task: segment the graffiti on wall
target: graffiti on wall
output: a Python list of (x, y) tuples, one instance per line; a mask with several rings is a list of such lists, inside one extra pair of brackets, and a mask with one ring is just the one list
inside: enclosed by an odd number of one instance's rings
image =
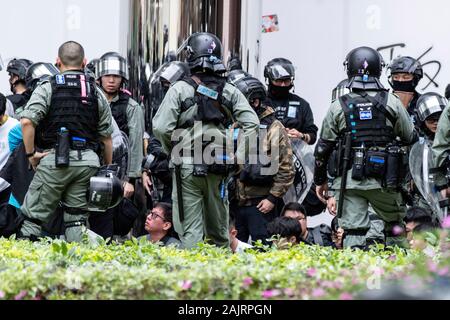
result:
[[(427, 57), (433, 49), (433, 46), (431, 46), (416, 58), (421, 64), (423, 68), (424, 74), (424, 78), (421, 82), (425, 82), (425, 86), (421, 89), (422, 91), (426, 90), (431, 87), (439, 88), (439, 84), (436, 79), (441, 71), (442, 65), (440, 61), (436, 60), (427, 60), (426, 56)], [(389, 58), (384, 60), (390, 62), (399, 55), (395, 55), (395, 50), (399, 48), (405, 48), (407, 45), (404, 43), (396, 43), (394, 44), (387, 45), (377, 48), (377, 51), (383, 54), (382, 52), (388, 52)]]

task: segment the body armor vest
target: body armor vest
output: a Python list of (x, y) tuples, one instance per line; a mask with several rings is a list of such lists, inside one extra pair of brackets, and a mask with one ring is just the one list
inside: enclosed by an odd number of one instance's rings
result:
[[(385, 147), (396, 139), (393, 130), (396, 121), (393, 116), (388, 113), (386, 106), (388, 95), (387, 91), (382, 91), (373, 98), (364, 92), (354, 97), (350, 94), (340, 97), (341, 105), (345, 114), (347, 129), (351, 132), (352, 138), (352, 147), (359, 147), (363, 144), (368, 147)], [(386, 118), (390, 121), (391, 125), (387, 125)]]
[(195, 97), (189, 98), (182, 102), (181, 109), (181, 113), (185, 112), (193, 106), (196, 105), (198, 106), (197, 114), (181, 126), (181, 128), (189, 128), (193, 126), (195, 121), (201, 121), (205, 123), (212, 123), (218, 126), (221, 124), (227, 127), (232, 124), (232, 103), (223, 97), (222, 93), (226, 84), (226, 78), (216, 76), (202, 75), (196, 75), (191, 78), (186, 78), (182, 80), (189, 84), (195, 89)]
[(98, 138), (97, 129), (99, 121), (99, 116), (98, 101), (96, 91), (96, 86), (93, 78), (88, 77), (83, 74), (60, 74), (51, 78), (50, 82), (52, 87), (51, 105), (48, 113), (43, 122), (39, 125), (37, 144), (38, 148), (47, 149), (54, 148), (57, 140), (57, 134), (63, 126), (68, 129), (71, 138), (77, 137), (86, 140), (87, 147), (95, 150), (98, 143)]
[(116, 122), (120, 130), (124, 132), (127, 136), (129, 136), (129, 132), (127, 112), (130, 97), (127, 93), (120, 92), (118, 101), (110, 103), (112, 115)]

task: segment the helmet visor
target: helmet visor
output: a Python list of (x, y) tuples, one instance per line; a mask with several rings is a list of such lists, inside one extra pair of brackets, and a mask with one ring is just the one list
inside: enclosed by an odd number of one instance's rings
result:
[(101, 60), (99, 61), (96, 69), (97, 75), (97, 79), (107, 75), (116, 75), (120, 76), (126, 80), (128, 80), (128, 73), (127, 64), (125, 60), (117, 58), (118, 57), (109, 57), (111, 58)]
[(278, 64), (276, 64), (269, 67), (269, 73), (272, 80), (279, 80), (289, 78), (293, 78), (293, 70), (289, 70), (292, 69)]
[(165, 70), (163, 70), (160, 76), (161, 79), (169, 82), (172, 84), (180, 79), (183, 75), (184, 71), (178, 66), (174, 64), (170, 64)]
[(60, 73), (58, 69), (53, 65), (49, 63), (45, 63), (36, 66), (32, 68), (31, 72), (30, 79), (39, 79), (43, 77), (44, 76), (53, 76)]
[(436, 113), (442, 113), (448, 103), (448, 99), (438, 96), (433, 95), (426, 97), (424, 100), (419, 103), (418, 110), (418, 114), (420, 121), (424, 121), (432, 115)]

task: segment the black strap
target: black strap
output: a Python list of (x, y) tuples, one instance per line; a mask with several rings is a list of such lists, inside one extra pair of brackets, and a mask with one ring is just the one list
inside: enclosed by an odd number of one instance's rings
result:
[(368, 231), (369, 230), (363, 229), (365, 230), (357, 229), (348, 229), (350, 230), (345, 230), (345, 235), (350, 236), (366, 236)]
[(63, 206), (63, 211), (68, 214), (71, 215), (83, 215), (87, 213), (87, 212), (88, 211), (77, 208), (70, 208), (66, 206)]

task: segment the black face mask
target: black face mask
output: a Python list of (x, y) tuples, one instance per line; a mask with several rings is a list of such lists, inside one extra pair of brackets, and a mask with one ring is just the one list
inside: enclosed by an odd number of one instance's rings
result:
[(412, 93), (415, 92), (416, 85), (414, 80), (410, 80), (412, 81), (392, 81), (391, 85), (394, 90), (395, 91), (408, 92)]
[(288, 97), (292, 88), (293, 88), (293, 85), (285, 87), (274, 86), (273, 84), (269, 84), (269, 92), (276, 98), (283, 99)]

